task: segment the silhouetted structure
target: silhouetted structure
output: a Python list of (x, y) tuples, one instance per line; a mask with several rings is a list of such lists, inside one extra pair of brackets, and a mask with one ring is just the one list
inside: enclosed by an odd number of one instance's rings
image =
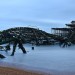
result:
[[(64, 46), (70, 44), (74, 44), (75, 42), (75, 38), (74, 40), (75, 36), (75, 21), (73, 21), (69, 24), (66, 24), (67, 27), (65, 28), (52, 28), (53, 34), (47, 33), (44, 31), (40, 30), (37, 28), (24, 27), (20, 27), (12, 28), (5, 30), (1, 32), (0, 33), (0, 44), (11, 42), (12, 43), (13, 42), (12, 38), (13, 40), (12, 36), (15, 35), (17, 38), (17, 34), (19, 34), (20, 36), (20, 33), (23, 40), (23, 43), (30, 43), (31, 45), (32, 41), (35, 45), (52, 45), (58, 42), (61, 46), (61, 43), (64, 43), (63, 47)], [(62, 42), (63, 39), (64, 42)]]
[[(54, 34), (59, 36), (63, 37), (64, 41), (63, 43), (64, 43), (63, 47), (67, 46), (68, 44), (70, 47), (70, 44), (74, 44), (75, 42), (75, 21), (73, 21), (69, 24), (66, 24), (67, 28), (52, 28), (53, 31), (54, 29)], [(67, 39), (64, 39), (65, 38)]]
[(0, 53), (0, 57), (1, 59), (5, 58), (5, 56), (1, 54)]
[(10, 47), (10, 43), (5, 46), (5, 50), (6, 52), (10, 50), (11, 48)]
[(13, 56), (15, 52), (16, 48), (17, 44), (20, 49), (21, 49), (23, 53), (26, 53), (26, 51), (24, 47), (23, 46), (22, 40), (20, 36), (16, 37), (14, 37), (13, 40), (13, 50), (11, 56)]
[[(38, 29), (26, 27), (15, 27), (17, 28), (13, 28), (6, 30), (2, 31), (1, 35), (1, 39), (4, 39), (0, 41), (2, 42), (0, 42), (2, 45), (3, 41), (5, 43), (6, 40), (6, 43), (10, 41), (11, 41), (13, 35), (17, 36), (18, 33), (20, 36), (20, 33), (23, 40), (23, 43), (32, 43), (30, 42), (34, 41), (34, 44), (39, 45), (48, 45), (52, 44), (52, 39), (49, 33), (47, 33), (44, 31)], [(51, 33), (51, 35), (52, 35), (52, 34)]]

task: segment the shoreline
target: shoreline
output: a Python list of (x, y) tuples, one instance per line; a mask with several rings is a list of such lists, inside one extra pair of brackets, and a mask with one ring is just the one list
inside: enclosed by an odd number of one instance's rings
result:
[[(19, 64), (15, 64), (15, 63), (13, 64), (13, 63), (2, 62), (2, 61), (0, 61), (0, 75), (75, 75), (75, 72), (73, 71), (73, 72), (69, 72), (69, 71), (54, 71), (55, 70), (47, 71), (47, 70), (45, 71), (45, 70), (36, 69), (35, 68), (34, 69), (32, 67), (29, 67), (24, 65), (24, 66), (23, 65), (21, 66), (21, 64), (20, 65)], [(22, 67), (23, 66), (23, 67)], [(35, 69), (35, 70), (34, 70)]]
[(38, 69), (34, 67), (30, 67), (22, 64), (12, 63), (1, 61), (0, 62), (0, 75), (75, 75), (75, 71), (70, 71), (72, 72), (66, 71), (58, 71), (52, 70), (42, 69)]
[[(0, 61), (0, 75), (52, 75), (53, 74), (47, 73), (47, 72), (41, 71), (36, 69), (36, 70), (32, 69), (32, 67), (24, 66), (22, 65), (21, 64), (19, 65), (19, 64), (16, 64), (14, 63), (14, 64), (13, 63), (7, 63), (7, 62)], [(12, 71), (10, 72), (10, 71)], [(11, 73), (12, 72), (12, 73)]]
[(38, 72), (38, 73), (32, 71), (31, 73), (31, 71), (27, 71), (14, 68), (6, 67), (0, 67), (0, 75), (45, 75), (43, 74)]

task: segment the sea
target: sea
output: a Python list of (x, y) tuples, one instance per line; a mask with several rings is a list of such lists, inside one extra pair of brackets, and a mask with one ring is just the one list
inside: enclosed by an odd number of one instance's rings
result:
[[(12, 49), (13, 45), (11, 45), (11, 50), (7, 52), (3, 51), (0, 51), (0, 54), (2, 54), (7, 58), (1, 59), (0, 60), (0, 65), (5, 62), (10, 64), (14, 64), (12, 65), (7, 65), (10, 66), (14, 67), (12, 66), (18, 67), (22, 69), (26, 69), (31, 70), (40, 71), (52, 74), (53, 75), (75, 75), (75, 47), (74, 45), (67, 47), (63, 47), (65, 48), (58, 46), (60, 45), (44, 45), (38, 46), (34, 45), (34, 50), (32, 50), (32, 45), (30, 44), (24, 44), (24, 46), (27, 52), (27, 54), (23, 54), (21, 48), (20, 50), (17, 46), (16, 51), (14, 56), (10, 56), (12, 52)], [(5, 64), (4, 66), (6, 66)]]

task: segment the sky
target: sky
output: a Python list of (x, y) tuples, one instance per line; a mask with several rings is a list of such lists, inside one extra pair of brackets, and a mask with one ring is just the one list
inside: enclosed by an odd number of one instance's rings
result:
[(27, 26), (36, 27), (40, 28), (39, 27), (43, 29), (43, 28), (56, 27), (64, 27), (66, 23), (70, 23), (73, 20), (75, 20), (75, 0), (0, 0), (0, 30), (1, 30), (13, 27), (22, 26)]

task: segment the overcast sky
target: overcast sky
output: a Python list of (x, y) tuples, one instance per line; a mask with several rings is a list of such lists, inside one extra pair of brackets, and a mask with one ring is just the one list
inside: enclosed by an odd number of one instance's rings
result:
[(66, 23), (70, 23), (71, 20), (75, 20), (75, 0), (0, 0), (0, 29), (3, 29), (11, 27), (20, 26), (32, 25), (41, 26), (41, 25), (45, 27), (48, 26), (54, 27), (55, 25), (55, 27), (59, 26), (63, 27), (65, 24)]

